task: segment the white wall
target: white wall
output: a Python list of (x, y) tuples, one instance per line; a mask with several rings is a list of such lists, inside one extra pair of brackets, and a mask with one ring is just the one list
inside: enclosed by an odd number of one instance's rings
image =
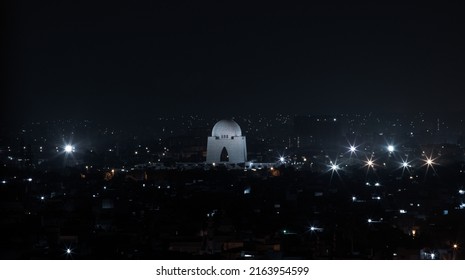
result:
[(232, 139), (231, 138), (221, 139), (216, 139), (216, 137), (208, 137), (207, 146), (207, 156), (206, 163), (219, 163), (223, 147), (225, 147), (228, 153), (229, 157), (229, 163), (243, 163), (247, 161), (246, 136), (237, 136)]

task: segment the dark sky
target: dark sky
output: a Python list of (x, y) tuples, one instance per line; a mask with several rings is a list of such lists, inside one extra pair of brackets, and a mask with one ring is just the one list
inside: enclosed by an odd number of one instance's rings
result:
[(168, 113), (188, 112), (231, 115), (257, 112), (314, 113), (364, 112), (461, 111), (465, 103), (465, 3), (445, 6), (442, 2), (431, 6), (383, 5), (355, 6), (351, 5), (261, 6), (235, 6), (232, 0), (228, 4), (198, 5), (195, 0), (188, 4), (179, 4), (174, 1), (112, 1), (105, 4), (101, 1), (17, 1), (6, 3), (3, 19), (4, 23), (2, 60), (5, 70), (2, 99), (2, 118), (27, 120), (62, 118), (79, 118), (100, 119), (146, 117)]

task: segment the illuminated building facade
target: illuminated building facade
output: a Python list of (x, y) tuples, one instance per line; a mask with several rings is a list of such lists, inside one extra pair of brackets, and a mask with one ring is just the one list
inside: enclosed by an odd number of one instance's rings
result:
[(246, 137), (242, 135), (240, 126), (234, 120), (221, 120), (215, 124), (212, 130), (212, 136), (208, 137), (207, 144), (207, 154), (206, 163), (243, 163), (247, 161)]

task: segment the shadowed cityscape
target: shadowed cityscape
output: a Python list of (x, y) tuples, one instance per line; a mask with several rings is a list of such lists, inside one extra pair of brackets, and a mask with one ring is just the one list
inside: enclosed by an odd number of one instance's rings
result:
[[(1, 140), (0, 184), (3, 238), (0, 243), (3, 259), (335, 259), (463, 259), (465, 204), (465, 137), (465, 125), (462, 119), (447, 119), (421, 114), (408, 117), (388, 118), (374, 115), (277, 115), (237, 116), (233, 121), (190, 115), (154, 118), (146, 126), (139, 124), (132, 129), (123, 129), (90, 121), (50, 121), (28, 123)], [(239, 150), (235, 151), (231, 145), (240, 135)], [(237, 159), (235, 154), (246, 148), (246, 157)], [(213, 141), (219, 141), (221, 149), (215, 148)]]
[(465, 109), (465, 51), (465, 2), (414, 5), (389, 3), (351, 4), (347, 3), (261, 4), (210, 3), (159, 1), (37, 1), (19, 0), (2, 2), (2, 84), (0, 102), (0, 259), (445, 259), (464, 259), (465, 233)]

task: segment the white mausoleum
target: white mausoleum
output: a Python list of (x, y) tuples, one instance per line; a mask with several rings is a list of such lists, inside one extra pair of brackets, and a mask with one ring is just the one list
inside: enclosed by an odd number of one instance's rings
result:
[(221, 120), (215, 124), (212, 130), (212, 136), (208, 137), (207, 146), (207, 152), (206, 163), (245, 163), (247, 160), (246, 137), (242, 135), (240, 126), (234, 120)]

